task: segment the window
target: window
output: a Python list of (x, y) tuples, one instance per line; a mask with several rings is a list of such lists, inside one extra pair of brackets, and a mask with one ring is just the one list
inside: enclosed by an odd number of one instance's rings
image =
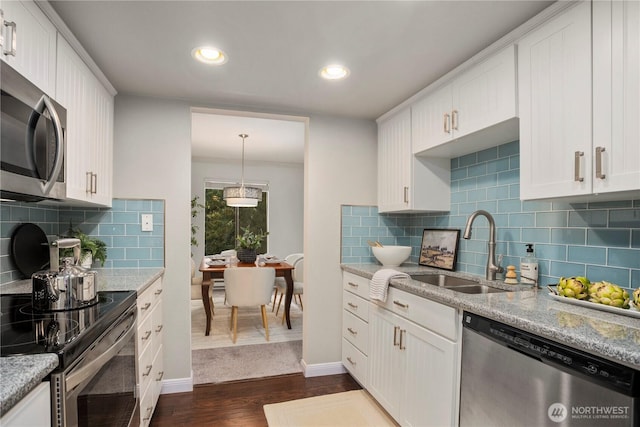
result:
[[(248, 227), (255, 232), (263, 232), (268, 231), (267, 223), (268, 201), (268, 192), (262, 191), (262, 201), (254, 208), (240, 208), (228, 207), (223, 198), (223, 189), (206, 188), (205, 193), (205, 254), (217, 254), (224, 250), (236, 248), (236, 236), (241, 233), (241, 228)], [(257, 253), (267, 253), (268, 237), (259, 249)]]

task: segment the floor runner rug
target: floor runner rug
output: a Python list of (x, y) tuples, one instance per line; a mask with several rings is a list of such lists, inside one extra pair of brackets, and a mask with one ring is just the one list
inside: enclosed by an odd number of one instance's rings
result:
[(318, 427), (322, 426), (331, 427), (393, 427), (398, 426), (379, 406), (371, 396), (364, 390), (351, 391), (313, 397), (273, 404), (264, 405), (264, 410), (269, 427)]
[(218, 383), (302, 372), (300, 362), (302, 358), (302, 340), (285, 342), (217, 348), (196, 350), (192, 350), (192, 358), (193, 380), (194, 384)]

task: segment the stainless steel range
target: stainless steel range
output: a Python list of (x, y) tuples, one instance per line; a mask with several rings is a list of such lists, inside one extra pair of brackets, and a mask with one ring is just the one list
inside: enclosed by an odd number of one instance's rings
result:
[(52, 425), (57, 426), (125, 426), (138, 425), (135, 358), (136, 291), (114, 291), (110, 292), (98, 292), (96, 304), (87, 307), (62, 311), (39, 311), (32, 306), (32, 294), (0, 295), (0, 348), (2, 356), (26, 354), (55, 353), (59, 360), (59, 366), (50, 376), (52, 396)]

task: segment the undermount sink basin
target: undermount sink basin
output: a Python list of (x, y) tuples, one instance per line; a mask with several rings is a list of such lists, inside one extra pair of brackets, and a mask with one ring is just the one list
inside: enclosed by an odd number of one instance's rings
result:
[(462, 278), (440, 274), (419, 274), (417, 275), (412, 275), (411, 278), (418, 281), (436, 286), (438, 286), (458, 292), (470, 294), (479, 294), (507, 292), (507, 290), (484, 285), (475, 280)]

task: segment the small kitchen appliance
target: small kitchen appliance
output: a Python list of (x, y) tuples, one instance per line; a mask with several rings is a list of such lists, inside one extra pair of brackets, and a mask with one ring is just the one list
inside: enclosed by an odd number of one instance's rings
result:
[[(51, 269), (37, 272), (32, 275), (32, 291), (33, 309), (41, 311), (56, 311), (76, 309), (96, 304), (98, 300), (96, 289), (97, 275), (96, 271), (89, 271), (78, 265), (80, 257), (80, 240), (72, 238), (57, 239), (51, 244), (50, 255), (50, 263)], [(73, 258), (64, 258), (63, 265), (59, 267), (59, 249), (72, 248), (74, 252)]]

